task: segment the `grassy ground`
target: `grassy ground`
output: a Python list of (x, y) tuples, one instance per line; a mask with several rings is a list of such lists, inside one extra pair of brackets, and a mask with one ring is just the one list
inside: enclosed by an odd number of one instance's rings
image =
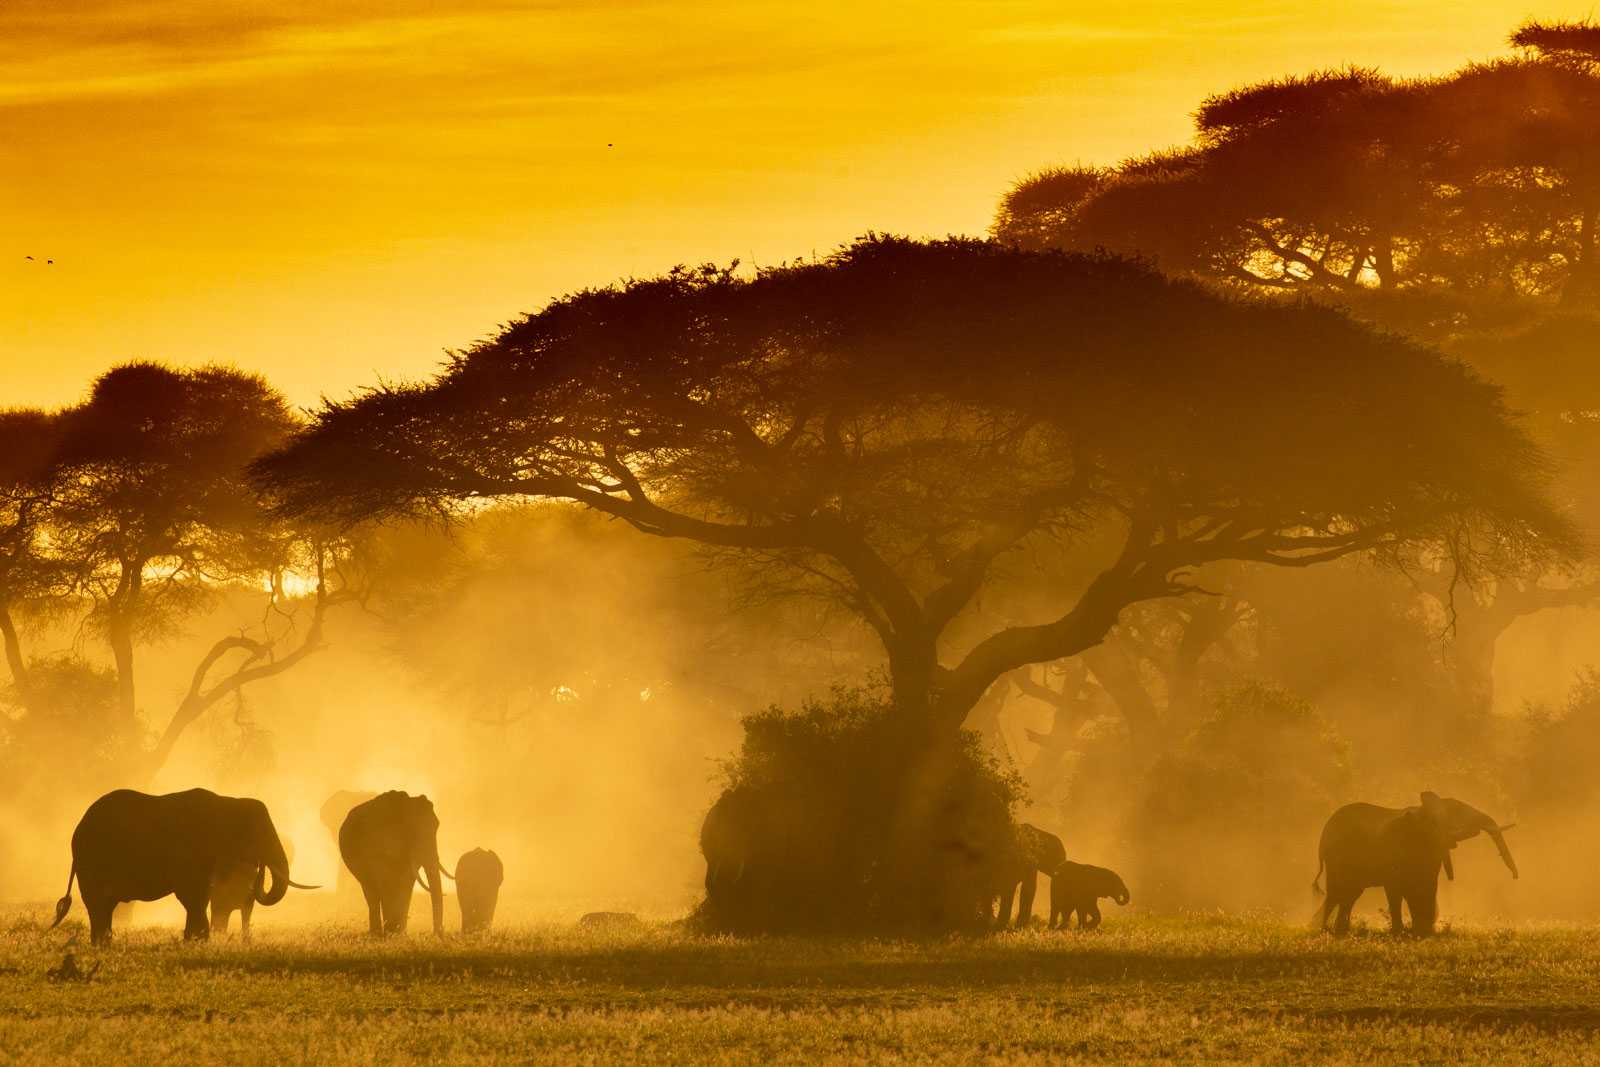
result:
[(372, 943), (347, 916), (288, 927), (259, 912), (256, 940), (183, 944), (176, 926), (134, 928), (106, 950), (75, 949), (79, 965), (100, 967), (88, 984), (51, 982), (44, 972), (60, 964), (73, 921), (46, 933), (48, 904), (0, 911), (0, 1062), (299, 1064), (585, 1062), (964, 1062), (1181, 1061), (1500, 1063), (1600, 1062), (1600, 928), (1562, 926), (1451, 930), (1428, 942), (1398, 942), (1373, 931), (1338, 942), (1283, 923), (1244, 920), (1110, 918), (1099, 933), (1083, 936), (1034, 930), (989, 938), (913, 942), (698, 939), (662, 922), (608, 934), (524, 922), (479, 939), (418, 935)]

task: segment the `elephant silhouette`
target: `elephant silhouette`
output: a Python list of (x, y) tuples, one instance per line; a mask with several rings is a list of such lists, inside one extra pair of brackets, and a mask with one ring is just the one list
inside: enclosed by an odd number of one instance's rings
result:
[(455, 870), (456, 894), (461, 913), (463, 933), (487, 931), (491, 926), (497, 903), (499, 891), (504, 879), (504, 867), (498, 855), (492, 851), (476, 848), (459, 857)]
[(1324, 827), (1319, 844), (1319, 870), (1311, 889), (1320, 894), (1322, 874), (1327, 873), (1327, 890), (1315, 923), (1325, 931), (1332, 915), (1335, 936), (1348, 933), (1351, 909), (1366, 888), (1383, 887), (1387, 896), (1392, 933), (1403, 933), (1402, 903), (1410, 910), (1412, 935), (1423, 936), (1431, 933), (1437, 918), (1438, 874), (1442, 868), (1451, 880), (1455, 879), (1450, 853), (1460, 841), (1488, 832), (1514, 879), (1519, 873), (1502, 834), (1510, 825), (1502, 826), (1484, 813), (1460, 801), (1424, 791), (1420, 805), (1397, 809), (1356, 802), (1336, 810)]
[(999, 864), (997, 896), (1000, 900), (996, 922), (997, 929), (1008, 925), (1013, 899), (1020, 889), (1015, 926), (1025, 927), (1031, 918), (1039, 873), (1050, 875), (1066, 860), (1065, 850), (1060, 838), (1028, 823), (1020, 823), (1014, 828), (1011, 845), (1005, 852)]
[(406, 932), (414, 882), (421, 884), (431, 897), (434, 934), (443, 934), (443, 891), (441, 875), (450, 876), (443, 868), (437, 852), (438, 819), (427, 796), (413, 796), (401, 791), (389, 791), (352, 808), (339, 829), (340, 855), (362, 889), (368, 908), (370, 934), (377, 935)]
[[(228, 866), (220, 865), (212, 871), (210, 890), (210, 927), (213, 932), (227, 932), (232, 913), (238, 912), (240, 916), (240, 937), (247, 942), (251, 937), (250, 924), (258, 887), (257, 880), (262, 871), (249, 861)], [(294, 857), (293, 844), (280, 834), (279, 839), (287, 861), (292, 864)]]
[[(376, 798), (380, 793), (372, 791), (339, 790), (329, 796), (322, 806), (319, 813), (320, 820), (327, 829), (337, 852), (340, 828), (350, 811), (357, 805)], [(335, 892), (342, 895), (354, 889), (356, 882), (341, 856), (338, 861), (338, 871), (335, 886)]]
[(208, 913), (214, 873), (250, 872), (252, 900), (267, 907), (281, 900), (289, 888), (313, 889), (289, 880), (289, 862), (265, 804), (258, 799), (221, 796), (203, 788), (156, 796), (124, 788), (106, 794), (90, 804), (71, 836), (72, 864), (66, 893), (57, 903), (52, 929), (69, 913), (74, 878), (90, 921), (91, 944), (103, 944), (111, 938), (111, 916), (118, 903), (137, 900), (151, 901), (175, 894), (186, 911), (185, 939), (210, 937)]
[(1120, 905), (1126, 905), (1132, 897), (1121, 877), (1107, 868), (1065, 861), (1052, 874), (1049, 928), (1065, 930), (1075, 913), (1079, 931), (1095, 930), (1103, 919), (1097, 902), (1102, 898), (1110, 898)]

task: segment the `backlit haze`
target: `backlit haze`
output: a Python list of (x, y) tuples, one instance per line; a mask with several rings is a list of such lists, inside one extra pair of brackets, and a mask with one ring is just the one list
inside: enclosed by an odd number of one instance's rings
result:
[(0, 214), (0, 356), (8, 404), (66, 404), (109, 365), (141, 356), (181, 365), (220, 359), (263, 373), (299, 404), (375, 381), (425, 375), (446, 348), (462, 347), (560, 293), (696, 261), (767, 263), (824, 252), (870, 229), (921, 236), (983, 232), (1007, 183), (1051, 161), (1108, 162), (1188, 137), (1187, 115), (1206, 94), (1269, 77), (1355, 61), (1399, 76), (1444, 71), (1503, 52), (1506, 33), (1526, 17), (1562, 14), (1551, 4), (1481, 3), (988, 3), (474, 2), (239, 3), (235, 0), (11, 0), (0, 6)]

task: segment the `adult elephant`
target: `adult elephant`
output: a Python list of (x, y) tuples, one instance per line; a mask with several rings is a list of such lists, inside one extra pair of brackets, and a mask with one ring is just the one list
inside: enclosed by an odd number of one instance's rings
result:
[(740, 934), (803, 928), (828, 922), (837, 909), (848, 905), (839, 898), (837, 857), (831, 853), (826, 816), (808, 807), (782, 787), (741, 785), (725, 790), (707, 813), (701, 826), (700, 847), (706, 862), (704, 914), (710, 928)]
[(352, 808), (341, 825), (338, 837), (341, 857), (363, 890), (369, 913), (369, 931), (372, 935), (402, 933), (406, 930), (414, 882), (419, 882), (431, 897), (434, 934), (443, 934), (443, 893), (441, 875), (450, 876), (442, 868), (437, 849), (438, 819), (427, 796), (414, 797), (402, 791), (388, 791)]
[(1437, 882), (1441, 866), (1450, 880), (1455, 879), (1450, 853), (1459, 842), (1483, 833), (1489, 834), (1514, 879), (1519, 873), (1502, 834), (1511, 825), (1501, 826), (1491, 817), (1460, 801), (1424, 791), (1420, 805), (1396, 809), (1359, 802), (1338, 809), (1326, 823), (1319, 845), (1319, 869), (1312, 891), (1321, 892), (1320, 880), (1325, 869), (1327, 876), (1327, 892), (1318, 914), (1318, 928), (1327, 929), (1330, 914), (1334, 916), (1334, 934), (1344, 936), (1348, 931), (1351, 908), (1365, 889), (1382, 886), (1387, 894), (1392, 933), (1403, 933), (1402, 903), (1410, 910), (1413, 936), (1430, 934), (1437, 918)]
[(1002, 929), (1008, 924), (1013, 900), (1020, 889), (1015, 926), (1025, 927), (1031, 918), (1039, 874), (1053, 875), (1057, 868), (1066, 861), (1064, 845), (1057, 836), (1027, 823), (1018, 823), (1014, 829), (1011, 845), (1001, 858), (998, 873), (998, 890), (996, 895), (1001, 899), (995, 926)]
[(151, 901), (175, 894), (187, 913), (184, 938), (207, 938), (210, 931), (207, 910), (214, 875), (248, 868), (253, 874), (252, 899), (267, 907), (280, 901), (290, 887), (310, 889), (290, 880), (288, 861), (266, 806), (258, 799), (221, 796), (203, 788), (156, 796), (123, 788), (104, 795), (90, 805), (71, 836), (72, 864), (66, 893), (57, 903), (53, 929), (69, 912), (74, 878), (90, 921), (91, 943), (102, 944), (111, 937), (111, 914), (119, 902)]
[[(371, 791), (339, 790), (332, 794), (321, 807), (319, 814), (321, 822), (325, 825), (337, 851), (340, 829), (349, 813), (355, 806), (378, 797), (379, 793)], [(341, 858), (338, 863), (336, 892), (342, 894), (352, 889), (355, 880)]]

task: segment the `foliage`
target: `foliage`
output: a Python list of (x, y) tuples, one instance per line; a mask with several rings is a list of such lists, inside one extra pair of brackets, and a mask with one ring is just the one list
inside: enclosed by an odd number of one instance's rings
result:
[(1289, 693), (1260, 682), (1245, 682), (1217, 695), (1211, 715), (1197, 726), (1180, 752), (1162, 756), (1149, 771), (1140, 803), (1129, 818), (1128, 833), (1135, 859), (1134, 875), (1129, 879), (1155, 907), (1279, 906), (1304, 897), (1303, 869), (1292, 858), (1313, 855), (1316, 835), (1328, 814), (1348, 798), (1350, 776), (1347, 747), (1315, 709)]
[(773, 708), (746, 717), (741, 751), (723, 768), (730, 793), (758, 815), (753, 820), (770, 839), (750, 863), (754, 897), (733, 910), (709, 898), (700, 915), (709, 929), (734, 928), (740, 932), (933, 930), (979, 926), (988, 917), (992, 877), (989, 873), (1012, 835), (1011, 810), (1021, 795), (1021, 780), (998, 765), (975, 734), (963, 732), (942, 773), (922, 784), (921, 803), (937, 814), (935, 838), (907, 843), (901, 823), (908, 766), (904, 720), (890, 699), (875, 690), (837, 688), (827, 701), (809, 701), (796, 713)]
[[(871, 237), (820, 262), (769, 269), (748, 280), (709, 267), (567, 296), (452, 360), (436, 382), (372, 390), (351, 402), (329, 402), (289, 446), (254, 467), (290, 514), (343, 522), (383, 515), (457, 513), (489, 498), (573, 500), (652, 534), (685, 538), (737, 554), (772, 591), (823, 597), (863, 618), (883, 640), (898, 701), (929, 708), (929, 732), (953, 732), (982, 693), (1007, 671), (1092, 648), (1127, 605), (1189, 589), (1184, 571), (1224, 558), (1303, 566), (1347, 554), (1427, 542), (1468, 568), (1496, 574), (1567, 549), (1569, 531), (1542, 498), (1543, 464), (1490, 386), (1430, 352), (1321, 308), (1247, 306), (1115, 258), (1026, 253), (968, 239), (928, 243)], [(1070, 591), (1039, 624), (998, 623), (949, 648), (953, 623), (971, 617), (980, 592), (1002, 584), (1008, 555), (1047, 547), (1068, 565)]]
[[(1600, 32), (1592, 23), (1529, 23), (1511, 36), (1521, 55), (1464, 67), (1440, 78), (1394, 79), (1357, 67), (1278, 78), (1211, 96), (1195, 112), (1195, 142), (1177, 151), (1104, 168), (1047, 168), (1015, 185), (1003, 198), (993, 228), (998, 239), (1027, 248), (1109, 249), (1154, 256), (1165, 270), (1195, 274), (1258, 292), (1313, 291), (1354, 302), (1379, 319), (1396, 308), (1366, 298), (1374, 290), (1428, 291), (1436, 296), (1427, 327), (1444, 333), (1459, 327), (1464, 317), (1479, 321), (1505, 295), (1588, 302), (1597, 297), (1595, 231), (1600, 208), (1600, 60), (1593, 44)], [(1406, 310), (1413, 322), (1423, 305), (1413, 301)]]
[[(0, 413), (0, 592), (0, 627), (14, 700), (26, 713), (9, 740), (11, 758), (95, 767), (110, 781), (141, 785), (161, 766), (181, 732), (204, 710), (253, 679), (277, 673), (320, 645), (320, 620), (329, 598), (324, 549), (312, 532), (269, 515), (245, 471), (248, 461), (282, 443), (296, 423), (286, 401), (260, 377), (220, 365), (178, 370), (149, 362), (130, 362), (100, 375), (83, 401), (52, 412), (23, 410)], [(266, 594), (267, 610), (259, 627), (222, 636), (200, 660), (188, 693), (149, 743), (137, 698), (136, 650), (179, 635), (186, 624), (244, 590)], [(110, 653), (114, 684), (110, 718), (91, 727), (75, 689), (60, 687), (67, 660), (30, 661), (29, 649), (63, 619), (104, 642)], [(316, 593), (310, 621), (294, 620), (283, 581), (294, 572), (313, 577)], [(83, 727), (72, 743), (24, 748), (44, 724), (71, 720)], [(120, 749), (120, 760), (109, 761), (107, 748)]]

